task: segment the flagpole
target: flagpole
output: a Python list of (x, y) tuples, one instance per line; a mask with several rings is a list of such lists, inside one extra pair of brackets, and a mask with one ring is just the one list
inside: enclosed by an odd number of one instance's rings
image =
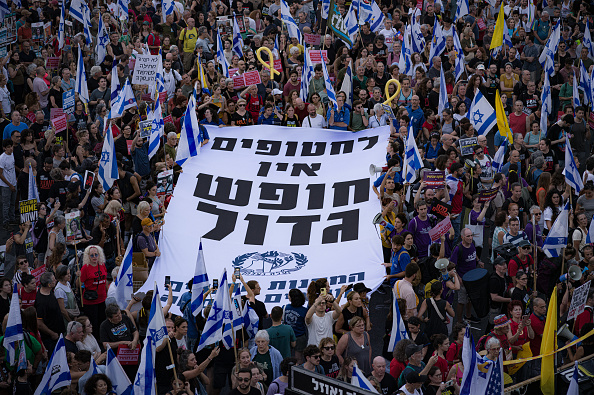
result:
[(538, 258), (537, 256), (538, 252), (537, 247), (538, 249), (538, 245), (536, 237), (537, 236), (536, 227), (536, 222), (535, 215), (532, 214), (533, 234), (533, 240), (534, 256), (533, 263), (534, 261), (533, 270), (533, 274), (534, 284), (533, 291), (537, 290), (536, 289), (537, 277), (537, 269), (536, 271)]
[[(77, 244), (75, 240), (74, 244), (75, 254), (75, 259), (77, 270), (80, 272), (79, 262), (77, 250)], [(82, 285), (82, 281), (80, 279), (80, 275), (79, 277), (79, 284), (81, 296), (81, 307), (84, 307), (84, 298)]]
[(170, 339), (167, 339), (167, 343), (170, 357), (173, 369), (174, 377), (177, 382), (178, 378), (176, 372), (175, 363), (172, 352), (170, 341)]

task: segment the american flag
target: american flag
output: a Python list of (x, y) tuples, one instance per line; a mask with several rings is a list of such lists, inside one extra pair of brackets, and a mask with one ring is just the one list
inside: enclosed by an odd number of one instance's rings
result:
[(502, 360), (502, 354), (500, 349), (500, 353), (497, 361), (493, 365), (492, 370), (487, 387), (485, 394), (488, 395), (501, 395), (503, 392), (504, 383), (503, 383)]

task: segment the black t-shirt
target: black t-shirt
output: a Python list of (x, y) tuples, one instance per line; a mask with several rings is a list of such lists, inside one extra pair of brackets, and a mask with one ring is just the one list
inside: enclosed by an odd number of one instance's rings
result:
[[(261, 392), (257, 389), (254, 387), (250, 387), (250, 389), (248, 393), (246, 395), (261, 395)], [(241, 393), (238, 388), (237, 388), (232, 391), (231, 391), (230, 395), (245, 395), (243, 394)]]
[[(268, 315), (265, 304), (262, 302), (256, 299), (254, 304), (250, 302), (249, 306), (256, 312), (259, 318), (259, 330), (264, 329), (266, 329), (262, 326), (264, 325), (264, 321)], [(247, 298), (244, 296), (242, 296), (243, 301), (247, 303)]]
[(67, 352), (70, 352), (76, 354), (79, 350), (76, 344), (70, 340), (66, 338), (64, 338), (65, 347)]
[(246, 111), (247, 112), (243, 115), (238, 114), (237, 112), (233, 113), (231, 117), (231, 121), (235, 122), (235, 126), (246, 126), (251, 125), (253, 124), (253, 120), (250, 113)]
[[(507, 287), (507, 283), (505, 278), (500, 276), (493, 272), (489, 280), (489, 293), (496, 294), (502, 297), (504, 296)], [(491, 299), (490, 303), (491, 309), (497, 309), (501, 310), (503, 305), (504, 304), (500, 302), (496, 302)]]
[[(563, 129), (556, 122), (548, 129), (546, 137), (552, 141), (560, 140), (563, 136)], [(564, 158), (565, 152), (561, 150), (560, 146), (565, 147), (565, 143), (554, 143), (556, 144), (551, 144), (550, 149), (555, 152), (556, 158)]]
[(0, 320), (3, 320), (5, 316), (9, 313), (10, 305), (10, 299), (7, 297), (6, 299), (0, 296)]
[(294, 116), (290, 118), (287, 115), (281, 123), (281, 126), (294, 127), (299, 127), (300, 125), (300, 123), (297, 117), (295, 116)]
[(59, 200), (62, 207), (65, 207), (67, 190), (69, 183), (68, 181), (54, 181), (50, 188), (49, 197)]
[[(117, 230), (113, 223), (110, 223), (109, 227), (105, 231), (105, 237), (103, 249), (106, 258), (111, 257), (116, 254), (117, 250), (117, 243), (116, 234)], [(98, 245), (102, 237), (102, 233), (99, 226), (97, 226), (92, 229), (91, 236), (94, 238), (90, 241), (92, 245)]]
[[(64, 333), (66, 330), (63, 317), (61, 313), (60, 307), (56, 298), (54, 295), (53, 291), (48, 295), (44, 295), (38, 290), (36, 297), (34, 306), (37, 312), (38, 319), (42, 319), (44, 324), (51, 330), (56, 333)], [(51, 338), (43, 332), (41, 332), (42, 340), (48, 340)]]
[(100, 328), (100, 342), (103, 343), (105, 342), (112, 343), (123, 341), (132, 341), (135, 332), (137, 331), (135, 326), (125, 313), (122, 313), (122, 319), (118, 324), (113, 324), (107, 319), (101, 323)]
[[(172, 363), (168, 347), (166, 347), (160, 351), (156, 353), (155, 360), (155, 366), (157, 385), (160, 387), (167, 387), (169, 390), (171, 387), (171, 380), (173, 377), (173, 369), (167, 369)], [(177, 353), (177, 341), (169, 339), (169, 341), (171, 348), (171, 354), (175, 356)], [(177, 358), (174, 358), (176, 365), (176, 371), (179, 372), (177, 365)]]
[(546, 172), (553, 173), (555, 164), (556, 162), (557, 154), (556, 156), (555, 152), (550, 149), (548, 154), (543, 152), (545, 164), (545, 168), (544, 171)]
[(398, 389), (397, 380), (388, 373), (386, 373), (380, 383), (381, 393), (384, 395), (389, 395), (393, 393)]
[[(57, 108), (61, 108), (63, 107), (62, 102), (62, 87), (58, 90), (51, 88), (49, 93), (49, 97), (53, 97)], [(50, 101), (48, 97), (49, 104), (48, 102), (48, 107), (52, 108), (51, 107), (51, 99)]]
[(49, 172), (45, 171), (42, 166), (37, 172), (37, 183), (40, 201), (45, 202), (49, 197), (51, 188), (55, 181), (50, 177)]
[(375, 36), (377, 35), (370, 30), (369, 34), (365, 34), (361, 29), (360, 31), (360, 35), (362, 39), (362, 41), (365, 47), (369, 44), (374, 42)]
[(30, 50), (28, 54), (22, 51), (19, 54), (19, 58), (20, 62), (25, 63), (31, 63), (36, 59), (36, 55), (34, 51)]
[[(44, 121), (40, 124), (36, 122), (32, 123), (29, 129), (33, 131), (34, 137), (34, 139), (41, 139), (45, 138), (45, 133), (50, 127), (49, 128), (49, 123), (48, 121)], [(61, 101), (61, 96), (60, 99)]]
[(340, 363), (337, 356), (333, 355), (330, 361), (325, 361), (324, 359), (320, 358), (320, 366), (323, 367), (325, 373), (327, 377), (335, 378), (337, 377), (340, 369)]

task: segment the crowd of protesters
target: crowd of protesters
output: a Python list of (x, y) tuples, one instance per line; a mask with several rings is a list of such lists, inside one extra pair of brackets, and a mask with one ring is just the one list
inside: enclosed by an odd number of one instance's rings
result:
[[(156, 241), (169, 201), (157, 195), (157, 173), (172, 169), (174, 184), (182, 169), (175, 163), (176, 149), (189, 96), (198, 82), (196, 112), (201, 125), (219, 126), (274, 125), (356, 131), (390, 125), (384, 172), (373, 186), (383, 218), (394, 227), (381, 228), (386, 281), (376, 292), (396, 299), (408, 334), (389, 352), (392, 312), (385, 319), (382, 349), (372, 348), (370, 300), (371, 290), (363, 282), (342, 287), (335, 299), (326, 278), (311, 283), (306, 294), (296, 288), (289, 292), (289, 304), (268, 309), (257, 297), (261, 291), (257, 281), (240, 279), (248, 293), (245, 299), (259, 316), (259, 330), (251, 341), (238, 335), (235, 350), (211, 346), (195, 352), (209, 309), (195, 318), (189, 311), (190, 291), (183, 294), (182, 316), (171, 314), (172, 290), (164, 307), (170, 347), (156, 349), (157, 394), (202, 394), (284, 394), (291, 365), (350, 383), (355, 363), (381, 394), (459, 394), (464, 368), (461, 357), (465, 325), (481, 326), (477, 349), (495, 360), (503, 348), (506, 360), (539, 355), (548, 304), (554, 286), (558, 284), (560, 325), (564, 322), (574, 289), (594, 278), (587, 270), (579, 280), (558, 281), (571, 265), (594, 270), (594, 249), (587, 239), (594, 210), (594, 156), (590, 157), (594, 122), (585, 91), (579, 90), (582, 106), (573, 107), (574, 76), (579, 80), (581, 60), (590, 75), (594, 60), (583, 40), (587, 21), (594, 26), (589, 2), (569, 0), (530, 3), (526, 0), (504, 2), (505, 21), (512, 42), (494, 55), (490, 47), (501, 2), (470, 2), (468, 14), (455, 20), (457, 1), (380, 1), (385, 24), (375, 33), (364, 23), (352, 49), (344, 44), (322, 18), (323, 1), (288, 1), (290, 10), (301, 32), (321, 35), (320, 45), (310, 46), (327, 51), (326, 66), (336, 94), (336, 107), (330, 102), (321, 64), (317, 64), (304, 101), (300, 95), (305, 49), (281, 24), (281, 0), (250, 1), (198, 0), (174, 3), (174, 12), (163, 18), (160, 2), (131, 0), (127, 17), (119, 18), (117, 1), (90, 2), (93, 43), (86, 45), (81, 24), (75, 21), (62, 49), (58, 46), (59, 1), (21, 0), (21, 7), (9, 1), (15, 19), (16, 39), (0, 62), (0, 128), (3, 138), (0, 160), (1, 222), (7, 236), (4, 276), (0, 283), (0, 315), (5, 329), (14, 284), (18, 284), (28, 368), (16, 371), (3, 356), (0, 365), (0, 393), (33, 394), (60, 335), (64, 335), (73, 384), (61, 393), (118, 394), (113, 378), (100, 373), (80, 382), (92, 358), (104, 367), (107, 349), (138, 348), (146, 336), (152, 293), (136, 294), (124, 311), (115, 304), (113, 281), (129, 239), (146, 262), (146, 271), (161, 253)], [(105, 118), (110, 108), (110, 83), (117, 77), (121, 87), (132, 74), (137, 54), (162, 54), (166, 95), (162, 108), (167, 119), (162, 148), (149, 160), (147, 139), (140, 138), (139, 127), (153, 101), (145, 85), (132, 86), (138, 106), (127, 110), (106, 129)], [(498, 89), (514, 138), (500, 173), (492, 169), (496, 146), (488, 135), (477, 136), (468, 114), (473, 99), (480, 91), (494, 108)], [(426, 170), (441, 170), (448, 177), (441, 188), (430, 189), (424, 182), (403, 186), (403, 154), (410, 123)], [(557, 20), (561, 19), (562, 32), (551, 79), (552, 112), (541, 131), (541, 90), (545, 75), (538, 59)], [(63, 106), (63, 93), (75, 87), (79, 50), (83, 54), (90, 100), (86, 104), (77, 97), (65, 131), (56, 132), (49, 119)], [(114, 135), (119, 180), (107, 191), (98, 180), (84, 189), (85, 171), (96, 172), (106, 131)], [(567, 200), (572, 202), (569, 238), (563, 259), (546, 257), (541, 246)], [(413, 69), (408, 76), (398, 68), (405, 28), (410, 24), (411, 8), (418, 5), (425, 50), (411, 55)], [(462, 278), (476, 267), (488, 269), (488, 313), (479, 318)], [(217, 63), (217, 28), (222, 36), (223, 50), (234, 76), (258, 69), (262, 83), (238, 89)], [(17, 202), (28, 199), (28, 178), (32, 170), (39, 191), (38, 220), (20, 224)], [(569, 138), (585, 187), (578, 195), (564, 182), (565, 145)], [(430, 209), (440, 202), (449, 204), (452, 228), (434, 244), (427, 233), (439, 221)], [(594, 289), (588, 295), (584, 312), (568, 323), (578, 337), (594, 329)], [(506, 383), (519, 382), (539, 375), (540, 360), (506, 368)], [(282, 73), (274, 76), (256, 60), (255, 51), (264, 45), (281, 61)], [(100, 17), (108, 30), (110, 40), (104, 62), (96, 62), (96, 40)], [(233, 37), (227, 23), (232, 16), (242, 17), (243, 57), (233, 52)], [(562, 355), (566, 363), (594, 353), (594, 339), (588, 338)], [(66, 214), (79, 210), (82, 236), (75, 241), (66, 240)], [(430, 44), (437, 23), (447, 37), (445, 51), (429, 60)], [(464, 74), (455, 79), (456, 54), (452, 34), (457, 34), (464, 53)], [(386, 82), (397, 78), (402, 88), (390, 104), (396, 119), (391, 119), (381, 105), (397, 87)], [(50, 32), (42, 41), (33, 37), (32, 24), (51, 23)], [(462, 156), (458, 140), (478, 136), (473, 152)], [(444, 71), (447, 107), (439, 113), (440, 69)], [(352, 103), (342, 88), (348, 66), (352, 67)], [(495, 198), (483, 204), (479, 198), (480, 191), (497, 188)], [(336, 0), (337, 9), (344, 17), (351, 1)], [(131, 381), (139, 365), (123, 366)], [(208, 144), (208, 132), (200, 126), (204, 144)], [(31, 272), (42, 267), (46, 271), (37, 278)], [(440, 258), (446, 265), (440, 272), (435, 264)]]

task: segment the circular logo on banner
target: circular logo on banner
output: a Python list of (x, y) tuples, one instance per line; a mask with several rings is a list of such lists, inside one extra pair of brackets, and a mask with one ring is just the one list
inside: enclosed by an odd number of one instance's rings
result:
[(233, 266), (240, 268), (242, 275), (253, 276), (267, 276), (283, 274), (288, 274), (299, 270), (305, 266), (308, 260), (306, 255), (298, 253), (286, 253), (275, 251), (268, 251), (262, 253), (254, 252), (241, 255), (236, 257), (233, 261)]

